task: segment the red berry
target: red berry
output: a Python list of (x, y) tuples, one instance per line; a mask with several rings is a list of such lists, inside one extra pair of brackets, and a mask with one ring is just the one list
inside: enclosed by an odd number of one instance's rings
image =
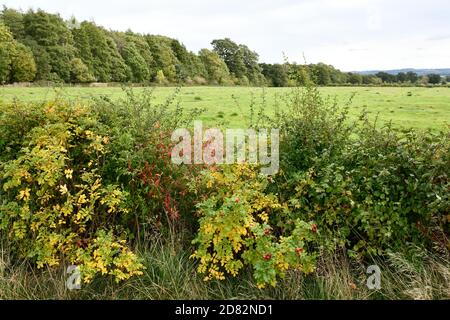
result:
[(318, 229), (316, 224), (313, 224), (311, 228), (311, 231), (314, 233), (316, 233)]
[(272, 256), (272, 254), (268, 253), (263, 256), (264, 260), (268, 261), (271, 260)]

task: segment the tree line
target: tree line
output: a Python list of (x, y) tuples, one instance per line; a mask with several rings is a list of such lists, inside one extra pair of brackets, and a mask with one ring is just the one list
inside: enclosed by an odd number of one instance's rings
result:
[(136, 83), (155, 82), (160, 84), (177, 83), (215, 84), (224, 85), (263, 85), (266, 81), (258, 62), (259, 56), (246, 46), (237, 44), (229, 39), (213, 40), (213, 50), (201, 49), (197, 54), (190, 51), (179, 41), (165, 36), (135, 33), (131, 31), (121, 32), (107, 30), (93, 22), (78, 22), (74, 17), (67, 22), (58, 15), (47, 13), (41, 10), (24, 12), (4, 7), (0, 15), (0, 83), (35, 81), (48, 81), (72, 83), (107, 82), (131, 82)]
[(313, 80), (317, 85), (404, 83), (409, 82), (413, 84), (418, 82), (437, 83), (443, 81), (439, 75), (430, 75), (425, 78), (413, 73), (399, 74), (395, 76), (384, 73), (373, 75), (364, 75), (343, 72), (323, 63), (306, 65), (292, 63), (276, 64), (259, 63), (259, 55), (245, 45), (235, 43), (229, 38), (212, 40), (212, 49), (202, 49), (197, 53), (188, 50), (179, 40), (160, 35), (142, 34), (135, 33), (130, 30), (124, 32), (112, 31), (87, 21), (79, 22), (74, 18), (65, 21), (60, 15), (47, 13), (41, 10), (24, 12), (4, 7), (0, 14), (0, 83), (47, 81), (59, 83), (123, 82), (138, 83), (176, 84), (250, 85), (261, 86), (265, 85), (279, 87), (301, 85)]
[(336, 85), (381, 85), (385, 84), (392, 85), (396, 84), (423, 85), (433, 84), (434, 85), (450, 83), (450, 76), (442, 77), (438, 74), (431, 74), (420, 76), (414, 72), (401, 72), (395, 75), (384, 72), (380, 72), (366, 75), (352, 72), (343, 72), (330, 65), (322, 63), (314, 64), (295, 64), (290, 63), (278, 64), (267, 64), (261, 63), (262, 72), (270, 86), (281, 87), (299, 85), (304, 85), (309, 81), (319, 86)]

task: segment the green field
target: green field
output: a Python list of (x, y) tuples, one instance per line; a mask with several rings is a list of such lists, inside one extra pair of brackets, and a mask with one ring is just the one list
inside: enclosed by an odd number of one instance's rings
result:
[[(353, 116), (360, 115), (365, 108), (373, 119), (377, 114), (381, 123), (391, 121), (397, 126), (425, 129), (444, 129), (450, 122), (450, 88), (365, 87), (327, 87), (319, 89), (326, 95), (332, 98), (336, 97), (338, 101), (344, 104), (354, 95), (350, 110)], [(283, 105), (281, 97), (291, 89), (287, 88), (270, 88), (226, 87), (183, 87), (177, 99), (185, 109), (199, 108), (206, 109), (200, 118), (209, 124), (214, 124), (225, 121), (231, 126), (244, 126), (248, 118), (250, 106), (253, 100), (258, 107), (265, 96), (267, 113), (273, 112), (275, 101), (279, 101), (280, 109)], [(77, 87), (55, 88), (27, 88), (1, 87), (0, 92), (0, 101), (9, 102), (15, 99), (22, 101), (41, 101), (54, 98), (58, 95), (72, 99), (88, 100), (93, 97), (107, 96), (113, 99), (117, 98), (124, 94), (121, 88), (85, 88)], [(163, 102), (165, 98), (174, 92), (176, 88), (160, 87), (154, 89), (155, 102)], [(135, 88), (138, 93), (143, 88)]]

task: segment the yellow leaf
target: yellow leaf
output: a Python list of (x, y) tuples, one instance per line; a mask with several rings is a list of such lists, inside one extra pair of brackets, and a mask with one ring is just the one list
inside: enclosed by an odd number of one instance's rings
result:
[(25, 189), (20, 191), (18, 196), (18, 200), (21, 200), (28, 201), (30, 196), (30, 189), (28, 188)]
[(71, 169), (66, 169), (65, 171), (65, 175), (67, 179), (72, 179), (73, 170)]

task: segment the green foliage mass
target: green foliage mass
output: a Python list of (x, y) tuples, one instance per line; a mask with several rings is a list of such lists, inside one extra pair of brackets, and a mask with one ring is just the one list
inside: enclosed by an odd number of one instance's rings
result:
[(0, 83), (19, 82), (25, 82), (34, 80), (36, 73), (36, 66), (33, 55), (30, 49), (15, 40), (11, 32), (4, 25), (0, 24)]
[(66, 263), (78, 265), (85, 283), (90, 282), (97, 274), (113, 276), (117, 282), (135, 275), (140, 275), (143, 267), (136, 255), (127, 247), (127, 232), (117, 223), (130, 213), (126, 205), (127, 193), (115, 184), (106, 184), (99, 173), (103, 162), (108, 153), (109, 138), (98, 134), (98, 121), (88, 107), (57, 102), (37, 106), (29, 105), (11, 105), (3, 108), (0, 119), (2, 143), (4, 138), (19, 137), (21, 139), (11, 139), (1, 146), (1, 180), (0, 228), (9, 239), (14, 252), (18, 258), (31, 260), (38, 268), (53, 267)]
[[(178, 40), (156, 35), (142, 35), (128, 31), (124, 33), (107, 30), (90, 22), (77, 22), (75, 18), (65, 22), (59, 15), (47, 13), (41, 10), (30, 10), (25, 13), (5, 7), (0, 15), (0, 19), (11, 32), (13, 39), (1, 39), (1, 52), (7, 52), (8, 41), (17, 41), (28, 48), (33, 54), (36, 66), (36, 79), (40, 80), (70, 83), (97, 82), (121, 82), (146, 83), (154, 81), (158, 83), (194, 83), (203, 84), (208, 81), (213, 84), (229, 84), (258, 85), (266, 83), (258, 62), (258, 56), (245, 46), (238, 46), (235, 59), (240, 66), (234, 67), (230, 59), (226, 60), (233, 67), (232, 76), (219, 56), (212, 56), (203, 50), (198, 54), (191, 52)], [(12, 77), (11, 65), (12, 61), (6, 53), (2, 53), (2, 82), (25, 81), (35, 77), (25, 76), (23, 70), (17, 72), (18, 77)], [(30, 71), (34, 70), (31, 62), (24, 63), (25, 52), (21, 46), (21, 66)], [(164, 81), (160, 80), (163, 73)]]
[(225, 84), (230, 83), (231, 79), (228, 67), (227, 66), (224, 61), (220, 58), (218, 54), (207, 49), (202, 49), (199, 53), (199, 58), (203, 63), (205, 67), (206, 71), (206, 76), (209, 81), (213, 83), (221, 84)]
[(323, 99), (316, 88), (309, 87), (292, 91), (290, 95), (290, 110), (279, 114), (278, 123), (282, 123), (281, 161), (282, 171), (276, 189), (294, 208), (291, 218), (312, 219), (317, 222), (323, 238), (323, 245), (329, 248), (346, 248), (351, 255), (360, 257), (366, 255), (383, 255), (387, 249), (400, 248), (408, 242), (424, 245), (436, 242), (445, 248), (448, 244), (445, 234), (449, 231), (449, 203), (448, 190), (449, 186), (450, 150), (448, 130), (438, 133), (421, 133), (408, 129), (399, 132), (388, 125), (378, 128), (363, 115), (357, 122), (348, 121), (348, 109), (338, 107), (335, 101)]
[[(213, 51), (217, 56), (212, 55), (208, 49), (203, 49), (198, 53), (189, 52), (179, 40), (160, 35), (140, 34), (131, 31), (123, 32), (109, 31), (91, 22), (79, 22), (74, 18), (65, 21), (58, 15), (47, 13), (41, 10), (23, 12), (4, 7), (0, 15), (0, 20), (9, 30), (16, 41), (32, 50), (36, 67), (36, 80), (71, 83), (97, 82), (120, 82), (170, 84), (210, 84), (252, 86), (302, 86), (311, 81), (320, 86), (337, 85), (379, 85), (383, 84), (428, 85), (446, 84), (446, 80), (435, 74), (420, 77), (414, 72), (401, 72), (396, 75), (380, 72), (375, 75), (365, 75), (343, 72), (323, 63), (309, 64), (286, 63), (282, 64), (267, 64), (259, 63), (259, 55), (244, 44), (237, 44), (228, 38), (212, 40)], [(19, 71), (17, 77), (12, 77), (10, 68), (11, 60), (3, 53), (1, 80), (6, 83), (17, 81), (29, 81), (34, 79), (32, 62), (22, 63), (29, 72)], [(1, 51), (5, 52), (7, 44), (3, 42)], [(309, 74), (308, 80), (298, 75)], [(88, 72), (79, 62), (79, 58), (87, 68)], [(165, 80), (161, 82), (161, 71)], [(21, 54), (22, 62), (25, 57)]]

